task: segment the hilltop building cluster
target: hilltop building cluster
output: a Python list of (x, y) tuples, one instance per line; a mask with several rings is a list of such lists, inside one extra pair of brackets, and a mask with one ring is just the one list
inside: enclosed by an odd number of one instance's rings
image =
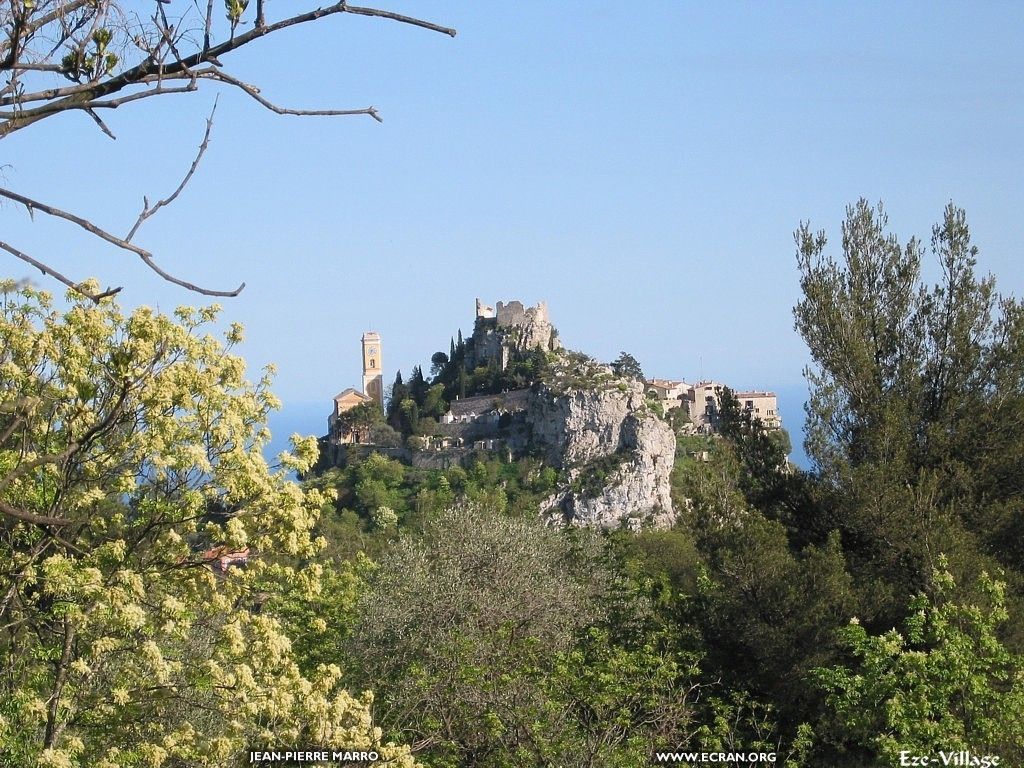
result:
[[(472, 336), (450, 340), (449, 353), (434, 353), (430, 379), (416, 366), (408, 380), (397, 375), (385, 411), (381, 335), (370, 330), (362, 335), (362, 389), (348, 388), (335, 396), (328, 420), (328, 436), (321, 441), (321, 466), (343, 466), (351, 457), (375, 450), (418, 468), (439, 469), (476, 462), (479, 451), (499, 452), (510, 461), (526, 455), (538, 457), (560, 474), (558, 484), (541, 505), (541, 514), (573, 524), (607, 527), (671, 524), (675, 517), (669, 482), (680, 434), (718, 434), (724, 385), (715, 381), (643, 380), (636, 365), (631, 373), (563, 348), (543, 302), (529, 308), (517, 300), (489, 306), (477, 299)], [(781, 429), (776, 394), (766, 391), (735, 391), (741, 409), (760, 420), (766, 429)]]
[[(466, 348), (465, 368), (470, 372), (484, 366), (504, 372), (514, 360), (532, 352), (561, 350), (557, 332), (549, 319), (547, 306), (543, 301), (527, 308), (520, 301), (498, 302), (492, 307), (476, 298), (474, 332)], [(418, 447), (425, 449), (444, 450), (451, 448), (508, 447), (509, 428), (521, 422), (529, 401), (527, 388), (488, 394), (456, 396), (449, 403), (447, 412), (437, 418), (436, 434), (419, 439)], [(332, 411), (328, 417), (328, 441), (337, 446), (366, 441), (366, 434), (342, 416), (358, 407), (384, 408), (382, 346), (380, 333), (368, 330), (361, 337), (362, 367), (362, 389), (348, 388), (334, 396)], [(693, 434), (713, 434), (719, 431), (719, 418), (724, 384), (711, 380), (689, 383), (682, 380), (653, 378), (644, 381), (645, 395), (659, 403), (666, 414), (681, 408), (688, 423), (681, 428)], [(776, 394), (768, 390), (734, 391), (741, 408), (760, 420), (766, 429), (780, 429), (782, 425)]]
[[(646, 380), (647, 394), (661, 403), (666, 414), (677, 408), (683, 409), (688, 418), (691, 431), (701, 434), (710, 434), (718, 431), (718, 420), (721, 407), (721, 395), (726, 386), (719, 382), (707, 380), (692, 384), (680, 380), (654, 379)], [(732, 391), (741, 408), (760, 420), (766, 429), (780, 429), (782, 425), (775, 392), (767, 391)]]

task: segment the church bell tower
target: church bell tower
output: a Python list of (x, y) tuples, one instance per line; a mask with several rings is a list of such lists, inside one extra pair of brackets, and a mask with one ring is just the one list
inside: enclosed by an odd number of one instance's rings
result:
[(379, 333), (372, 331), (366, 331), (362, 337), (363, 377), (363, 393), (377, 402), (379, 406), (383, 409), (383, 390), (382, 353)]

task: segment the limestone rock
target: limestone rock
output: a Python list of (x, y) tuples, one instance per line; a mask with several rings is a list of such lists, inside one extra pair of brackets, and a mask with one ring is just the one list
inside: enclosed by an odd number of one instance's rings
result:
[(669, 479), (674, 460), (675, 438), (671, 428), (648, 408), (642, 384), (605, 376), (598, 386), (563, 390), (542, 386), (532, 399), (526, 414), (533, 448), (542, 450), (548, 463), (563, 470), (567, 485), (545, 502), (547, 514), (573, 524), (615, 528), (622, 526), (634, 528), (648, 521), (659, 527), (670, 526), (675, 519), (670, 493)]

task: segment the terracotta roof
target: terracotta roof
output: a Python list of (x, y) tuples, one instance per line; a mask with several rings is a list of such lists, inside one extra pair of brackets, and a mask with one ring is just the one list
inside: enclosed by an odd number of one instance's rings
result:
[(244, 565), (248, 563), (250, 552), (249, 547), (244, 547), (239, 550), (231, 550), (226, 546), (222, 545), (203, 551), (201, 556), (202, 561), (214, 569), (225, 573), (231, 565)]

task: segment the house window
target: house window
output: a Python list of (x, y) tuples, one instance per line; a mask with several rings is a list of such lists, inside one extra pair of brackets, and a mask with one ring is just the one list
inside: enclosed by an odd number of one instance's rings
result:
[(754, 408), (754, 404), (753, 400), (746, 400), (745, 407), (746, 405), (746, 409), (751, 410)]

